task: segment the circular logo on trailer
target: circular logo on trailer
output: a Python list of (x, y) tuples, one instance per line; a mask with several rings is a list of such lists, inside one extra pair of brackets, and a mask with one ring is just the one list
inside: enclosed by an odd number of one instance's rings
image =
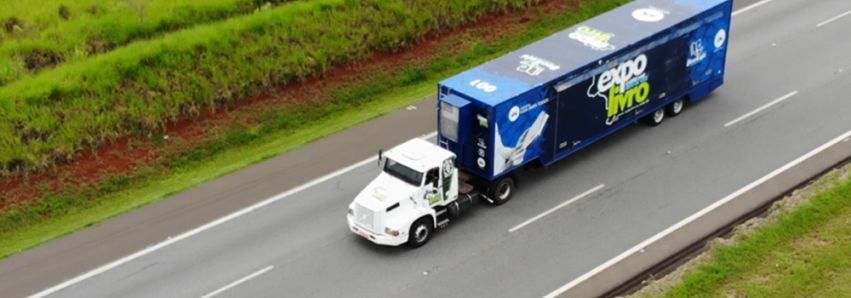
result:
[(477, 160), (477, 164), (480, 168), (484, 169), (486, 165), (486, 161), (481, 157), (480, 156)]
[(721, 48), (724, 44), (726, 40), (726, 32), (724, 29), (720, 29), (716, 34), (715, 36), (714, 43), (715, 48), (717, 49)]
[(632, 14), (633, 18), (643, 22), (656, 22), (660, 21), (664, 18), (665, 12), (656, 8), (649, 7), (651, 8), (643, 8), (635, 10)]
[(512, 122), (516, 121), (519, 117), (520, 113), (520, 108), (517, 106), (513, 106), (509, 111), (508, 117), (511, 122)]

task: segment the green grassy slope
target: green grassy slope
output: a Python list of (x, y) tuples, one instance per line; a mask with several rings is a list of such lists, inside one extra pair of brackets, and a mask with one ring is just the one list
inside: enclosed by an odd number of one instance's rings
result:
[(148, 133), (160, 130), (166, 122), (238, 101), (271, 86), (280, 86), (322, 73), (333, 67), (363, 58), (375, 52), (398, 50), (426, 35), (466, 24), (483, 14), (526, 6), (536, 0), (451, 0), (429, 1), (379, 0), (316, 0), (282, 5), (265, 11), (179, 31), (157, 38), (136, 42), (102, 55), (74, 63), (69, 63), (11, 83), (0, 88), (0, 146), (6, 149), (0, 152), (0, 174), (44, 168), (56, 161), (70, 159), (83, 148), (132, 132)]
[[(47, 1), (21, 0), (3, 2), (0, 14), (0, 86), (29, 75), (43, 69), (48, 69), (64, 63), (78, 61), (119, 48), (133, 41), (143, 40), (170, 32), (191, 27), (197, 24), (213, 22), (263, 9), (267, 1), (249, 0), (208, 0), (204, 1), (182, 0), (132, 0), (112, 1), (90, 0), (69, 0)], [(270, 3), (284, 2), (279, 0)]]

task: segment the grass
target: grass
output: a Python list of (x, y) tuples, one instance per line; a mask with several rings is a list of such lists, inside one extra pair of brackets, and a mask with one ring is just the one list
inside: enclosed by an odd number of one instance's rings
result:
[(681, 281), (664, 292), (664, 297), (851, 297), (851, 226), (851, 180), (848, 175), (842, 176), (835, 174), (826, 178), (831, 186), (813, 196), (809, 202), (795, 209), (781, 211), (776, 222), (758, 228), (751, 232), (738, 236), (735, 244), (718, 248), (707, 262), (686, 273)]
[(441, 48), (431, 61), (407, 64), (395, 75), (391, 72), (334, 92), (332, 100), (323, 105), (317, 105), (298, 114), (310, 121), (292, 121), (276, 117), (278, 110), (260, 117), (276, 121), (260, 121), (260, 125), (248, 129), (231, 131), (201, 147), (178, 153), (166, 167), (142, 170), (138, 175), (131, 177), (116, 177), (94, 189), (68, 195), (53, 195), (35, 203), (14, 207), (0, 218), (0, 256), (6, 257), (49, 240), (145, 205), (273, 156), (415, 102), (435, 92), (436, 83), (441, 79), (558, 31), (568, 26), (624, 3), (626, 0), (602, 0), (584, 5), (580, 10), (539, 18), (519, 32), (507, 32), (497, 38), (487, 40), (465, 36), (444, 42), (448, 45)]
[(82, 60), (124, 46), (131, 42), (147, 39), (200, 24), (214, 22), (238, 15), (247, 14), (284, 1), (274, 0), (269, 1), (249, 0), (130, 0), (112, 1), (90, 0), (66, 0), (46, 1), (21, 0), (4, 3), (0, 18), (0, 86), (16, 80), (46, 68), (50, 68), (63, 63)]
[[(324, 73), (334, 67), (362, 59), (376, 52), (390, 52), (399, 50), (427, 35), (467, 24), (484, 14), (524, 7), (540, 0), (452, 0), (430, 1), (380, 0), (314, 0), (307, 2), (295, 2), (254, 13), (171, 33), (158, 38), (136, 42), (102, 55), (74, 63), (69, 63), (11, 83), (0, 88), (0, 146), (7, 149), (0, 152), (0, 174), (17, 173), (49, 167), (57, 161), (73, 159), (82, 149), (130, 133), (149, 134), (161, 131), (166, 123), (184, 117), (198, 115), (202, 110), (219, 108), (255, 95), (274, 86), (282, 86)], [(308, 122), (314, 119), (294, 118), (293, 122)]]

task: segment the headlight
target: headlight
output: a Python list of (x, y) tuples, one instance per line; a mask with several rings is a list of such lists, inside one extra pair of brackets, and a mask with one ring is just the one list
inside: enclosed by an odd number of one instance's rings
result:
[(385, 227), (385, 232), (386, 234), (394, 236), (394, 237), (399, 236), (400, 232), (397, 230), (392, 229), (388, 227)]

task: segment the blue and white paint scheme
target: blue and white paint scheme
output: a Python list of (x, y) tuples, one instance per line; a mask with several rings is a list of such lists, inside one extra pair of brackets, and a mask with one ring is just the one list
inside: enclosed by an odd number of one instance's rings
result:
[(457, 155), (457, 166), (487, 181), (493, 181), (530, 162), (538, 162), (549, 165), (679, 99), (700, 100), (723, 83), (723, 79), (732, 8), (732, 0), (637, 0), (445, 80), (439, 84), (439, 145)]

